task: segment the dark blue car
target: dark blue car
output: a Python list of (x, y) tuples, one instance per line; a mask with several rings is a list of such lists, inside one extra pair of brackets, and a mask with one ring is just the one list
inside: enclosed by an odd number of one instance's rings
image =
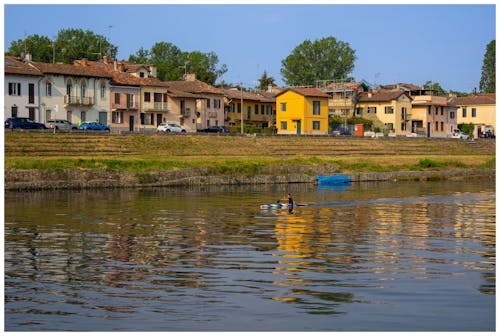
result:
[(16, 129), (14, 128), (27, 129), (47, 129), (47, 127), (42, 123), (35, 122), (35, 121), (29, 118), (23, 117), (16, 117), (12, 118), (8, 118), (5, 122), (5, 128)]
[(94, 122), (85, 122), (79, 125), (81, 126), (77, 127), (82, 130), (105, 130), (110, 131), (110, 130), (109, 126), (98, 124), (100, 123)]

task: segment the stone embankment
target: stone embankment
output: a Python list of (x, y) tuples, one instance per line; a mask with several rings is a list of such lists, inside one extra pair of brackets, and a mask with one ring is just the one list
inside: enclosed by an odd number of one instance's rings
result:
[[(215, 174), (212, 170), (203, 168), (189, 169), (181, 169), (165, 172), (156, 172), (140, 173), (101, 169), (66, 169), (54, 170), (28, 169), (5, 170), (5, 190), (35, 190), (68, 189), (113, 188), (155, 187), (176, 186), (211, 185), (279, 184), (294, 183), (314, 183), (317, 175), (330, 175), (338, 172), (337, 168), (324, 165), (320, 166), (268, 167), (251, 176), (228, 174)], [(348, 173), (346, 175), (352, 178), (354, 182), (377, 181), (428, 180), (435, 180), (483, 178), (495, 179), (495, 169), (461, 169), (457, 170), (419, 171)]]

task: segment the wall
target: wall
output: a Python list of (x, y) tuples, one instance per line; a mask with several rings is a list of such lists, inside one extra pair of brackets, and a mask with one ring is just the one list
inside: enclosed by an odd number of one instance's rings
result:
[[(45, 123), (38, 108), (39, 104), (39, 82), (41, 86), (44, 80), (40, 81), (41, 77), (5, 74), (4, 81), (4, 120), (12, 116), (12, 106), (17, 105), (17, 117), (30, 117), (28, 107), (34, 107), (35, 121)], [(21, 83), (21, 96), (13, 95), (9, 95), (9, 83)], [(29, 84), (34, 84), (34, 103), (29, 104), (29, 90)]]

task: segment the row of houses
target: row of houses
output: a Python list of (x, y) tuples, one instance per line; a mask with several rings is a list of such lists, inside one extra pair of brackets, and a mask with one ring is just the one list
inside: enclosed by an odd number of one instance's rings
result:
[(428, 90), (409, 84), (397, 84), (382, 86), (374, 91), (367, 82), (333, 82), (315, 87), (271, 88), (265, 92), (249, 92), (236, 89), (220, 89), (197, 80), (194, 74), (187, 74), (183, 81), (161, 81), (156, 76), (155, 65), (135, 64), (123, 61), (110, 61), (106, 56), (99, 62), (78, 59), (72, 64), (57, 64), (32, 61), (29, 54), (24, 60), (10, 56), (5, 56), (5, 82), (4, 105), (5, 117), (26, 117), (44, 123), (52, 119), (66, 119), (75, 124), (87, 121), (96, 121), (118, 131), (131, 131), (154, 130), (160, 123), (169, 122), (180, 124), (189, 132), (213, 126), (239, 127), (241, 123), (260, 128), (275, 128), (278, 134), (327, 134), (329, 130), (329, 119), (335, 116), (344, 117), (357, 116), (372, 120), (376, 128), (397, 135), (415, 133), (430, 137), (448, 137), (460, 123), (472, 123), (478, 126), (479, 132), (485, 127), (495, 128), (495, 94), (482, 94), (465, 97), (441, 97)]

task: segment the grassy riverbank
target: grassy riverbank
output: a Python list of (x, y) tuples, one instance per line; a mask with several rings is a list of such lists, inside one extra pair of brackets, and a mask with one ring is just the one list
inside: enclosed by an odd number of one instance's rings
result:
[(216, 174), (251, 175), (266, 167), (282, 167), (330, 165), (336, 167), (342, 172), (372, 172), (414, 170), (441, 170), (475, 168), (495, 168), (495, 144), (492, 140), (464, 141), (453, 139), (422, 139), (418, 138), (390, 139), (343, 138), (323, 137), (262, 137), (240, 136), (186, 135), (146, 135), (136, 134), (122, 135), (94, 134), (5, 132), (5, 169), (106, 169), (143, 172), (166, 171), (188, 168), (208, 168)]

